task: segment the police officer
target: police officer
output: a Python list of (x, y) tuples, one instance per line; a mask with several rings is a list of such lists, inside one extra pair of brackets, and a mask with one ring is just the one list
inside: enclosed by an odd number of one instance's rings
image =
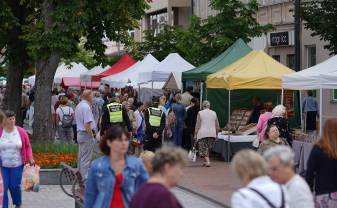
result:
[(158, 108), (158, 102), (154, 102), (154, 104), (145, 111), (145, 116), (144, 114), (145, 119), (146, 129), (145, 135), (146, 134), (144, 141), (144, 150), (148, 150), (153, 152), (157, 149), (161, 147), (162, 143), (162, 137), (163, 131), (165, 127), (165, 123), (166, 121), (164, 112)]
[(101, 133), (100, 131), (101, 136), (104, 135), (105, 130), (109, 129), (111, 126), (116, 125), (121, 125), (126, 128), (130, 133), (132, 132), (132, 128), (130, 120), (128, 116), (127, 111), (122, 105), (123, 104), (118, 103), (116, 98), (110, 95), (109, 101), (110, 101), (108, 105), (103, 106), (101, 124)]

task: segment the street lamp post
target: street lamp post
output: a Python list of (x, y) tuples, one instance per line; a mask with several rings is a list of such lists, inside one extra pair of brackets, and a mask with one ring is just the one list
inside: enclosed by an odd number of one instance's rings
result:
[(295, 71), (300, 71), (301, 69), (301, 45), (300, 41), (301, 29), (301, 20), (300, 16), (301, 0), (295, 0), (295, 15), (294, 13), (295, 19), (295, 56)]

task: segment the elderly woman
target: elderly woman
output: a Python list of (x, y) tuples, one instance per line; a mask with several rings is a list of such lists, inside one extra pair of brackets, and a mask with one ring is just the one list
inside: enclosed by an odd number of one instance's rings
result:
[(295, 163), (294, 159), (295, 155), (291, 148), (287, 146), (281, 146), (280, 145), (269, 148), (263, 155), (268, 165), (268, 173), (272, 180), (280, 184), (284, 185), (288, 193), (289, 197), (289, 203), (290, 207), (299, 208), (303, 207), (308, 208), (314, 208), (314, 203), (312, 194), (308, 185), (302, 177), (295, 173), (295, 168), (294, 170)]
[(141, 187), (133, 197), (130, 204), (130, 208), (182, 208), (182, 206), (173, 194), (170, 192), (170, 188), (175, 187), (178, 183), (179, 179), (183, 176), (183, 169), (186, 163), (187, 159), (187, 153), (182, 149), (178, 147), (169, 146), (165, 146), (157, 151), (152, 161), (152, 166), (153, 174), (149, 181)]
[(287, 140), (287, 141), (290, 145), (292, 144), (292, 140), (288, 123), (286, 111), (286, 107), (282, 105), (278, 105), (272, 110), (272, 114), (273, 116), (268, 122), (268, 126), (271, 125), (275, 125), (277, 126), (280, 133), (280, 137), (281, 137)]
[(233, 158), (231, 165), (234, 173), (238, 176), (241, 182), (245, 187), (240, 189), (232, 195), (231, 206), (233, 208), (266, 208), (277, 207), (288, 208), (288, 197), (284, 188), (280, 185), (272, 181), (270, 177), (267, 174), (267, 165), (264, 159), (259, 154), (254, 151), (250, 150), (242, 150), (236, 154)]
[(337, 145), (337, 118), (327, 120), (324, 126), (322, 139), (316, 144), (313, 147), (309, 157), (308, 162), (306, 174), (306, 180), (314, 193), (315, 193), (316, 197), (315, 196), (316, 207), (337, 207)]
[(8, 110), (4, 112), (6, 117), (4, 123), (3, 128), (0, 128), (0, 155), (2, 163), (2, 167), (1, 170), (3, 179), (4, 189), (4, 194), (3, 207), (8, 208), (8, 189), (10, 190), (11, 196), (13, 203), (16, 207), (20, 207), (22, 203), (21, 183), (23, 171), (23, 168), (26, 163), (34, 164), (32, 153), (32, 149), (30, 143), (28, 135), (24, 129), (15, 125), (16, 121), (14, 112)]
[(146, 171), (143, 163), (140, 159), (133, 156), (128, 156), (127, 153), (129, 142), (125, 129), (119, 125), (115, 125), (108, 129), (105, 133), (100, 145), (100, 149), (104, 155), (93, 162), (88, 175), (85, 192), (85, 197), (84, 208), (90, 208), (97, 207), (101, 208), (120, 207), (127, 207), (137, 187), (148, 180), (148, 174)]
[(205, 164), (204, 162), (203, 166), (210, 167), (210, 161), (209, 154), (215, 141), (215, 139), (220, 128), (219, 123), (216, 112), (209, 109), (211, 105), (209, 101), (205, 100), (203, 103), (203, 110), (199, 111), (197, 118), (197, 119), (194, 138), (196, 138), (199, 145), (199, 155), (205, 159)]
[(279, 145), (289, 145), (286, 140), (280, 137), (280, 134), (278, 129), (277, 126), (273, 125), (269, 125), (271, 126), (268, 126), (265, 132), (265, 140), (264, 140), (259, 147), (258, 151), (262, 154), (268, 149), (271, 147)]

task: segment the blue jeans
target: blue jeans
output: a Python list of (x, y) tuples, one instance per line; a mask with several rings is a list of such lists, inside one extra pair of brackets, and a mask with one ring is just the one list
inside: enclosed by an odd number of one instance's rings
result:
[(182, 147), (182, 141), (183, 133), (183, 129), (184, 127), (182, 122), (177, 122), (177, 123), (173, 128), (173, 143), (177, 146)]
[(19, 206), (22, 204), (21, 182), (22, 178), (23, 170), (23, 165), (21, 165), (21, 166), (13, 168), (1, 167), (2, 172), (3, 182), (4, 187), (3, 204), (3, 208), (8, 208), (8, 189), (9, 189), (12, 199), (14, 205)]

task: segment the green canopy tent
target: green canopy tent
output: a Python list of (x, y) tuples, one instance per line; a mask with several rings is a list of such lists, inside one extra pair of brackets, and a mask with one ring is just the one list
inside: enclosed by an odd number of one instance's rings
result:
[(0, 76), (0, 81), (5, 81), (6, 79), (6, 77), (2, 76)]
[(215, 58), (208, 62), (200, 66), (182, 73), (182, 80), (184, 81), (189, 80), (193, 80), (206, 81), (208, 75), (212, 74), (220, 70), (233, 63), (247, 54), (253, 50), (241, 39), (238, 39), (237, 41), (221, 54)]

